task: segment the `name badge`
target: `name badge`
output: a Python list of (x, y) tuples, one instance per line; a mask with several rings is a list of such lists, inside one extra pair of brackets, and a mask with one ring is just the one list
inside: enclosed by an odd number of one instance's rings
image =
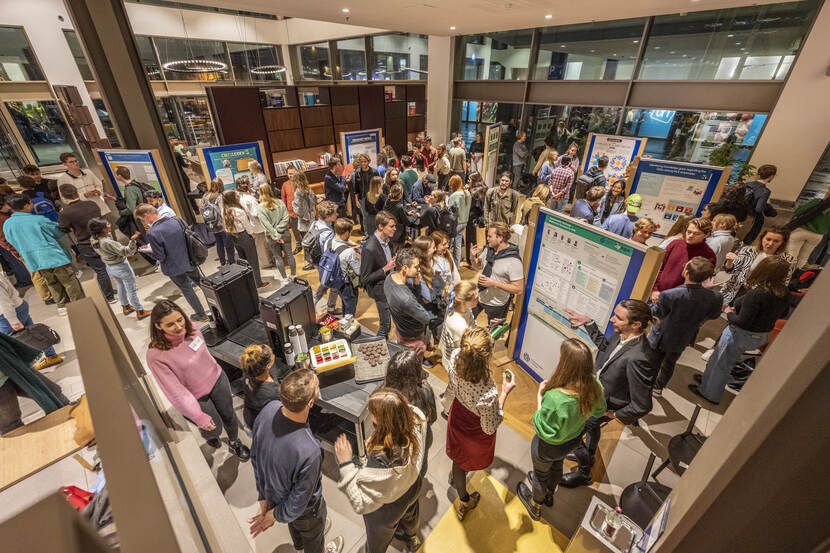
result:
[(193, 351), (197, 351), (204, 343), (204, 340), (200, 337), (197, 336), (189, 345), (189, 348), (193, 350)]

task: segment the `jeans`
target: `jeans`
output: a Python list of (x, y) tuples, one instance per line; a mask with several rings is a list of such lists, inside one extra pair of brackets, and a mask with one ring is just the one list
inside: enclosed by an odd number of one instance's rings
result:
[(137, 286), (133, 269), (126, 259), (122, 263), (111, 265), (107, 265), (107, 271), (112, 278), (116, 281), (118, 297), (122, 306), (132, 305), (136, 310), (143, 311), (143, 307), (137, 293)]
[(260, 288), (263, 284), (261, 277), (259, 262), (256, 246), (253, 238), (247, 231), (243, 231), (235, 235), (232, 235), (234, 243), (240, 258), (248, 262), (253, 272), (256, 286)]
[(79, 252), (86, 262), (88, 266), (94, 270), (101, 291), (108, 300), (114, 297), (115, 293), (106, 267), (100, 256), (90, 244), (78, 244), (77, 247)]
[(347, 283), (339, 292), (343, 306), (343, 315), (355, 315), (356, 308), (358, 300), (359, 291), (350, 284)]
[(562, 444), (550, 444), (542, 440), (537, 435), (532, 438), (531, 449), (531, 457), (534, 477), (531, 481), (533, 500), (537, 503), (544, 503), (546, 496), (552, 495), (561, 480), (563, 472), (563, 461), (565, 456), (581, 444), (582, 436), (578, 436)]
[(200, 276), (197, 269), (194, 269), (189, 272), (170, 276), (170, 280), (180, 289), (185, 299), (194, 311), (195, 315), (204, 315), (206, 313), (199, 299), (194, 290), (199, 284)]
[(33, 284), (31, 277), (24, 263), (15, 257), (11, 252), (0, 246), (0, 257), (4, 260), (11, 270), (16, 280), (16, 286), (28, 286)]
[(210, 392), (197, 400), (202, 411), (211, 417), (215, 425), (214, 430), (208, 431), (200, 429), (201, 436), (207, 440), (220, 437), (223, 425), (231, 443), (238, 439), (238, 425), (233, 405), (233, 398), (228, 377), (222, 372)]
[(220, 261), (220, 265), (231, 264), (235, 263), (236, 257), (232, 237), (227, 232), (222, 231), (214, 233), (216, 244), (217, 253)]
[(385, 553), (394, 537), (406, 541), (416, 536), (419, 524), (419, 497), (423, 480), (419, 477), (416, 481), (401, 497), (390, 503), (384, 504), (377, 510), (363, 516), (366, 530), (366, 538), (365, 553)]
[(586, 421), (584, 429), (584, 443), (579, 442), (573, 452), (578, 462), (578, 471), (584, 475), (590, 475), (591, 469), (594, 463), (596, 453), (601, 433), (601, 424), (610, 420), (608, 417), (603, 416), (598, 418), (592, 417)]
[(294, 549), (306, 553), (324, 553), (325, 541), (324, 531), (327, 514), (327, 507), (323, 497), (316, 506), (308, 508), (305, 512), (293, 521), (288, 523), (288, 527)]
[(662, 389), (666, 387), (673, 375), (677, 362), (683, 351), (671, 352), (664, 352), (656, 348), (655, 353), (655, 365), (659, 365), (659, 373), (654, 384), (654, 388), (658, 389)]
[(314, 305), (316, 306), (317, 302), (329, 291), (327, 302), (327, 307), (330, 311), (336, 309), (338, 293), (337, 290), (333, 289), (320, 285), (314, 293), (313, 298)]
[(57, 307), (62, 308), (67, 303), (81, 299), (85, 297), (82, 287), (75, 274), (71, 264), (58, 267), (38, 270), (38, 272), (45, 280), (52, 297), (55, 301)]
[[(24, 300), (21, 305), (15, 309), (17, 319), (25, 327), (30, 327), (34, 325), (34, 323), (29, 313), (29, 304)], [(7, 335), (11, 335), (14, 331), (10, 323), (5, 316), (0, 315), (0, 333)], [(55, 357), (57, 354), (53, 347), (49, 346), (47, 349), (43, 350), (44, 354), (48, 357)]]
[(282, 235), (282, 243), (279, 242), (266, 235), (266, 239), (268, 246), (273, 253), (275, 261), (275, 266), (282, 277), (286, 279), (284, 256), (288, 263), (291, 276), (296, 275), (296, 266), (292, 250), (292, 243), (290, 230), (286, 230)]
[(375, 300), (379, 319), (379, 327), (377, 335), (384, 338), (388, 337), (391, 330), (391, 311), (388, 304), (385, 300)]
[[(0, 388), (0, 435), (5, 434), (23, 425), (19, 403), (17, 397), (22, 396), (27, 397), (25, 393), (9, 378)], [(47, 388), (55, 394), (60, 402), (67, 406), (70, 402), (62, 392), (60, 387), (42, 374), (36, 371), (32, 371), (34, 378), (39, 381), (39, 384)]]
[(463, 236), (464, 232), (467, 227), (467, 222), (463, 223), (458, 223), (456, 227), (456, 234), (451, 240), (453, 243), (454, 248), (453, 251), (453, 255), (456, 267), (460, 267), (461, 257), (461, 253), (463, 242)]
[(716, 345), (715, 349), (706, 366), (699, 389), (700, 393), (708, 400), (713, 403), (718, 403), (725, 387), (731, 378), (731, 371), (743, 353), (760, 347), (768, 341), (769, 332), (753, 332), (739, 328), (734, 325), (730, 324), (723, 331)]
[(550, 202), (550, 209), (558, 212), (562, 212), (568, 203), (568, 198), (562, 198), (564, 199), (554, 200), (552, 199)]

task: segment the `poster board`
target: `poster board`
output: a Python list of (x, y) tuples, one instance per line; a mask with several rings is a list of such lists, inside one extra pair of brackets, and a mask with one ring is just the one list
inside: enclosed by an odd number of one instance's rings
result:
[(125, 166), (129, 169), (133, 179), (148, 184), (162, 193), (164, 200), (174, 211), (178, 216), (182, 216), (182, 212), (179, 207), (174, 196), (169, 190), (170, 182), (160, 158), (159, 150), (100, 149), (96, 150), (105, 173), (109, 179), (118, 198), (123, 196), (123, 188), (115, 178), (115, 171), (120, 166)]
[(630, 298), (647, 300), (665, 254), (661, 248), (645, 246), (557, 212), (544, 208), (539, 210), (533, 230), (533, 239), (525, 250), (525, 290), (514, 318), (515, 340), (510, 346), (511, 358), (538, 381), (549, 378), (555, 369), (559, 356), (559, 346), (566, 338), (579, 338), (595, 352), (596, 348), (584, 327), (572, 329), (565, 308), (585, 314), (594, 319), (607, 337), (613, 335), (613, 328), (609, 321), (615, 307), (621, 300)]
[(718, 199), (727, 181), (732, 168), (712, 166), (647, 158), (639, 160), (628, 190), (629, 195), (635, 193), (639, 194), (643, 197), (642, 207), (639, 216), (651, 218), (657, 226), (654, 236), (663, 237), (681, 214), (698, 217), (705, 205)]
[(482, 173), (485, 185), (489, 188), (495, 186), (495, 178), (498, 168), (498, 164), (501, 134), (503, 126), (499, 123), (488, 125), (485, 137), (484, 155)]
[(205, 181), (209, 182), (218, 177), (222, 179), (225, 190), (235, 188), (235, 179), (244, 176), (250, 177), (250, 171), (247, 164), (252, 160), (258, 161), (269, 181), (271, 180), (271, 164), (265, 162), (265, 149), (262, 141), (255, 142), (199, 148), (197, 152), (203, 170)]
[(599, 158), (606, 155), (609, 159), (609, 164), (604, 173), (607, 181), (610, 186), (617, 180), (626, 176), (626, 169), (645, 149), (647, 138), (629, 137), (623, 136), (589, 133), (587, 141), (580, 174), (584, 174), (590, 167), (596, 166)]
[(341, 151), (345, 157), (344, 164), (354, 163), (355, 157), (360, 154), (365, 154), (369, 156), (370, 160), (370, 166), (377, 167), (377, 155), (384, 144), (382, 132), (380, 128), (372, 129), (340, 133), (340, 141)]

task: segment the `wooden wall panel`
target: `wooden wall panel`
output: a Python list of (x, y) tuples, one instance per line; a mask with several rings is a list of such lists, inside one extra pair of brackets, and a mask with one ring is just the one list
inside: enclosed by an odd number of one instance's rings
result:
[(380, 128), (384, 128), (385, 119), (384, 114), (384, 89), (383, 85), (369, 85), (358, 87), (360, 113), (360, 128), (365, 129)]
[(386, 102), (384, 107), (385, 113), (386, 118), (402, 117), (406, 117), (407, 113), (407, 103), (402, 101), (394, 101), (390, 102)]
[(407, 132), (410, 133), (424, 131), (425, 129), (425, 116), (414, 116), (407, 118)]
[(336, 86), (330, 87), (330, 96), (332, 106), (343, 105), (351, 105), (359, 103), (359, 99), (358, 86), (350, 85), (346, 85), (342, 86)]
[(329, 126), (325, 126), (323, 127), (307, 127), (303, 129), (304, 140), (306, 148), (307, 147), (328, 145), (334, 143), (333, 127)]
[(293, 129), (289, 130), (272, 131), (268, 133), (269, 141), (273, 152), (297, 149), (304, 147), (304, 141), (303, 134), (301, 129)]
[(263, 110), (263, 116), (265, 121), (266, 129), (270, 131), (290, 129), (296, 129), (300, 128), (300, 118), (298, 108), (268, 108)]
[(342, 132), (349, 132), (361, 130), (360, 123), (347, 123), (340, 125), (335, 125), (334, 129), (335, 135), (335, 139), (339, 146), (340, 134)]
[(230, 144), (250, 142), (261, 140), (265, 143), (266, 151), (270, 151), (268, 136), (263, 117), (259, 91), (258, 87), (253, 86), (247, 87), (214, 86), (206, 87), (213, 118), (220, 144)]
[(396, 152), (400, 155), (406, 151), (407, 141), (407, 130), (406, 128), (407, 118), (391, 118), (393, 119), (386, 119), (384, 137), (386, 143), (392, 145)]
[(357, 123), (359, 127), (360, 119), (360, 112), (359, 105), (355, 104), (356, 105), (338, 105), (332, 106), (332, 120), (335, 125), (351, 123)]
[(426, 100), (426, 86), (421, 84), (417, 85), (406, 85), (406, 101)]
[(303, 127), (311, 127), (332, 126), (332, 120), (331, 107), (327, 105), (323, 106), (318, 106), (300, 107), (300, 114)]

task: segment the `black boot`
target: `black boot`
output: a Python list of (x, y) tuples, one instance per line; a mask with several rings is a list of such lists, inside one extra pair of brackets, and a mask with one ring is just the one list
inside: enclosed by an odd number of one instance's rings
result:
[(590, 471), (584, 472), (579, 469), (577, 469), (563, 476), (560, 485), (566, 488), (575, 488), (581, 486), (590, 485), (593, 481)]
[(238, 439), (231, 443), (230, 444), (230, 448), (238, 458), (242, 461), (247, 461), (250, 457), (250, 452), (249, 448), (242, 443), (241, 440)]
[[(526, 473), (526, 476), (531, 487), (531, 489), (538, 487), (541, 487), (538, 482), (536, 478), (535, 472), (531, 470)], [(545, 499), (543, 504), (549, 507), (553, 507), (553, 500), (554, 502), (553, 493), (551, 490), (547, 490)]]
[(541, 520), (541, 504), (535, 502), (532, 497), (532, 492), (524, 482), (520, 481), (517, 485), (516, 490), (516, 495), (520, 500), (527, 510), (531, 518), (535, 521)]

